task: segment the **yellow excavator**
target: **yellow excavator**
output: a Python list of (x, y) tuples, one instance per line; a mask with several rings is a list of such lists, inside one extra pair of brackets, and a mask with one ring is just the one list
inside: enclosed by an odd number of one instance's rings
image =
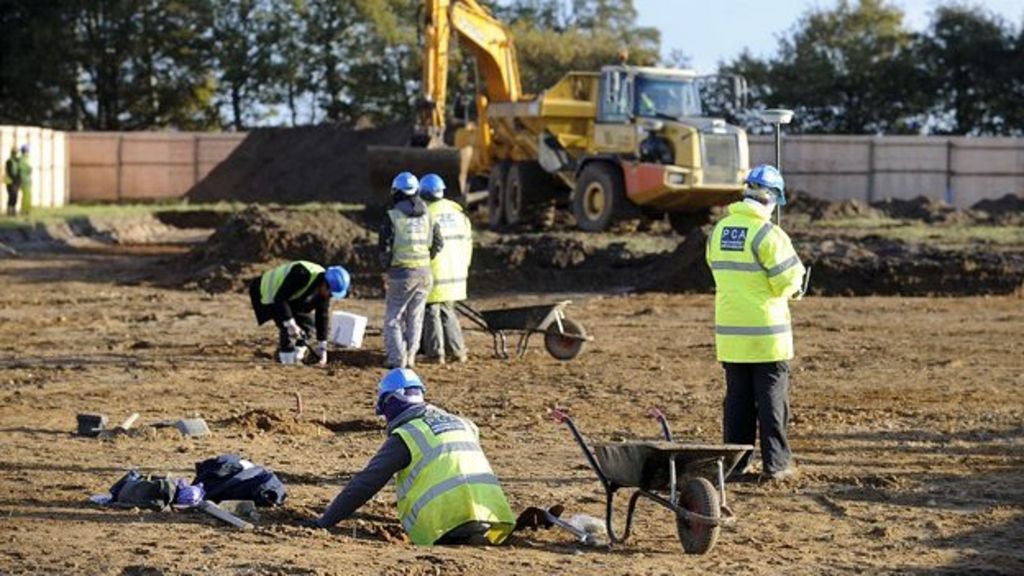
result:
[[(632, 66), (625, 63), (605, 66), (598, 72), (569, 72), (558, 83), (535, 96), (522, 93), (514, 40), (508, 28), (475, 0), (424, 0), (424, 60), (422, 84), (424, 103), (415, 141), (424, 148), (370, 148), (373, 170), (435, 172), (458, 180), (461, 193), (486, 185), (489, 222), (493, 228), (530, 222), (542, 206), (571, 207), (577, 226), (584, 231), (603, 231), (618, 219), (643, 214), (656, 218), (667, 212), (672, 227), (682, 233), (706, 221), (710, 207), (729, 203), (740, 196), (749, 161), (746, 133), (742, 129), (703, 115), (698, 75), (692, 70)], [(476, 120), (455, 131), (451, 145), (444, 145), (448, 66), (453, 34), (475, 59), (482, 85), (476, 88)]]

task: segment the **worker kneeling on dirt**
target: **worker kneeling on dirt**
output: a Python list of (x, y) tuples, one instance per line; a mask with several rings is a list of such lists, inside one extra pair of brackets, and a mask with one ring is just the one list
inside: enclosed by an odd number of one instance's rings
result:
[(444, 364), (446, 356), (459, 362), (466, 361), (466, 351), (462, 332), (454, 306), (454, 302), (465, 300), (467, 296), (467, 282), (473, 247), (471, 224), (462, 207), (457, 203), (444, 198), (445, 184), (442, 178), (435, 174), (427, 174), (420, 181), (420, 195), (426, 203), (432, 220), (438, 224), (443, 240), (443, 248), (431, 262), (433, 285), (427, 299), (421, 350), (428, 360)]
[[(777, 168), (762, 164), (748, 173), (743, 201), (730, 204), (727, 216), (718, 222), (707, 243), (706, 256), (716, 284), (715, 323), (717, 357), (725, 368), (727, 389), (724, 405), (724, 439), (726, 443), (754, 444), (759, 424), (763, 473), (778, 480), (791, 475), (794, 471), (786, 432), (789, 418), (789, 361), (794, 355), (791, 323), (788, 300), (802, 295), (801, 287), (805, 269), (793, 248), (790, 238), (780, 227), (772, 224), (770, 218), (776, 206), (785, 204), (784, 181)], [(753, 457), (749, 451), (735, 468), (740, 474), (747, 472)]]
[(300, 364), (308, 351), (309, 340), (315, 330), (317, 345), (317, 363), (323, 367), (327, 362), (327, 337), (329, 317), (329, 304), (332, 299), (340, 299), (346, 297), (350, 284), (350, 276), (345, 268), (338, 266), (324, 267), (308, 261), (294, 261), (271, 269), (249, 283), (250, 298), (259, 325), (273, 319), (279, 331), (278, 359), (283, 364)]
[(387, 419), (388, 438), (364, 469), (354, 477), (319, 519), (304, 524), (322, 528), (330, 527), (347, 518), (384, 487), (394, 475), (398, 511), (403, 528), (413, 543), (419, 545), (443, 544), (484, 545), (502, 543), (513, 530), (516, 521), (499, 482), (480, 446), (478, 429), (471, 421), (448, 413), (424, 402), (425, 386), (414, 371), (407, 369), (393, 369), (378, 383), (376, 413)]
[(419, 183), (415, 175), (402, 171), (392, 182), (392, 206), (382, 223), (379, 234), (380, 262), (387, 270), (384, 337), (387, 356), (386, 364), (388, 368), (413, 367), (420, 343), (426, 302), (432, 286), (431, 262), (443, 248), (443, 239), (438, 225), (432, 219), (423, 201), (418, 197)]

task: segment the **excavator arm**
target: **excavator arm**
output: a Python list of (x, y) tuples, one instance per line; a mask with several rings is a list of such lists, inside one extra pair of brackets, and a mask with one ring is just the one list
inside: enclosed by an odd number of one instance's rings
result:
[[(487, 158), (492, 136), (487, 115), (488, 102), (515, 102), (522, 97), (518, 62), (512, 36), (508, 28), (475, 0), (423, 0), (423, 67), (422, 86), (423, 104), (411, 147), (371, 146), (367, 147), (371, 186), (386, 191), (391, 178), (400, 171), (411, 171), (417, 174), (431, 172), (440, 174), (449, 184), (449, 194), (456, 197), (467, 192), (467, 181), (470, 165)], [(467, 132), (472, 145), (457, 149), (445, 146), (444, 141), (448, 69), (453, 34), (463, 48), (473, 54), (484, 86), (477, 86), (477, 126)], [(388, 197), (383, 193), (380, 198), (382, 202)]]
[(508, 28), (475, 0), (425, 0), (425, 38), (422, 86), (428, 113), (421, 122), (433, 145), (437, 145), (443, 136), (445, 121), (445, 108), (449, 57), (452, 32), (456, 34), (462, 45), (475, 56), (478, 69), (486, 86), (484, 94), (478, 94), (477, 103), (482, 129), (486, 120), (486, 105), (488, 101), (495, 102), (518, 101), (522, 95), (518, 63), (513, 39)]

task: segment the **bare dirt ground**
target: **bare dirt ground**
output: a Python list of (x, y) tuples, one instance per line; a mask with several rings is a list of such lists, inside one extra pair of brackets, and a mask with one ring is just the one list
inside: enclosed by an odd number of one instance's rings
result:
[[(1019, 297), (923, 298), (811, 298), (794, 305), (798, 352), (794, 365), (792, 440), (802, 475), (783, 485), (730, 484), (731, 504), (740, 521), (706, 557), (683, 556), (668, 512), (642, 502), (635, 536), (613, 550), (579, 548), (562, 532), (525, 533), (500, 549), (416, 548), (402, 540), (390, 488), (332, 532), (299, 528), (295, 521), (317, 514), (383, 441), (383, 427), (372, 414), (372, 391), (382, 372), (381, 337), (371, 336), (362, 351), (332, 353), (328, 370), (274, 366), (272, 328), (256, 329), (244, 295), (158, 288), (145, 282), (161, 264), (160, 248), (33, 254), (0, 263), (0, 573), (137, 574), (489, 574), (645, 574), (1024, 573), (1024, 307)], [(570, 511), (601, 515), (604, 494), (565, 429), (546, 418), (552, 404), (567, 406), (586, 435), (597, 440), (656, 437), (657, 425), (643, 416), (650, 406), (662, 406), (680, 437), (717, 441), (721, 427), (722, 374), (714, 359), (711, 296), (649, 294), (638, 296), (581, 296), (569, 311), (597, 338), (577, 360), (562, 364), (546, 354), (538, 341), (522, 361), (491, 359), (487, 335), (471, 333), (472, 358), (467, 365), (421, 367), (431, 401), (472, 418), (481, 429), (485, 449), (515, 508), (564, 503)], [(291, 491), (285, 508), (264, 512), (254, 532), (238, 533), (200, 514), (106, 509), (87, 503), (88, 495), (104, 491), (130, 467), (191, 478), (195, 461), (234, 451), (278, 472)], [(106, 442), (72, 436), (77, 412), (103, 412), (116, 422), (137, 410), (141, 424), (196, 414), (208, 419), (215, 434), (205, 439), (184, 439), (164, 429)], [(380, 300), (354, 300), (337, 307), (365, 314), (379, 328), (383, 308)], [(475, 302), (484, 308), (554, 300), (548, 295), (489, 298)], [(295, 421), (293, 393), (303, 396), (306, 411)]]

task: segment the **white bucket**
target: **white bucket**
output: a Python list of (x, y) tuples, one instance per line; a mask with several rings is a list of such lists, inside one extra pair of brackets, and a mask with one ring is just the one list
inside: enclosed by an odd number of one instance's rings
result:
[(330, 338), (331, 342), (337, 345), (350, 348), (361, 348), (367, 321), (366, 317), (341, 311), (332, 312), (331, 323)]

